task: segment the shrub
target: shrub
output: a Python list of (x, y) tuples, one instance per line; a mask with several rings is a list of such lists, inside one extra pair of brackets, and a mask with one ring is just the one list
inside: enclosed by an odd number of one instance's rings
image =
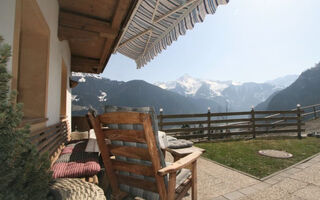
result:
[(22, 104), (15, 104), (15, 92), (9, 92), (9, 82), (11, 78), (7, 71), (7, 63), (11, 55), (11, 51), (10, 46), (3, 43), (3, 39), (0, 35), (0, 161), (1, 165), (0, 170), (0, 199), (17, 199), (21, 200), (26, 199), (31, 199), (35, 200), (40, 199), (45, 199), (49, 190), (49, 182), (51, 178), (50, 170), (50, 163), (47, 155), (40, 155), (34, 145), (31, 144), (29, 137), (29, 126), (20, 127), (23, 115), (22, 110)]

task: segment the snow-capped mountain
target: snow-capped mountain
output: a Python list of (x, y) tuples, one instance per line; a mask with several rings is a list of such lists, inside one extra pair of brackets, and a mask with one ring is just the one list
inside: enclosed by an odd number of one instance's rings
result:
[(156, 110), (157, 113), (161, 107), (166, 114), (189, 113), (199, 113), (206, 112), (208, 107), (215, 108), (216, 111), (223, 111), (219, 104), (212, 100), (208, 99), (187, 97), (167, 90), (162, 89), (154, 85), (141, 80), (134, 80), (125, 82), (112, 80), (92, 74), (78, 73), (72, 73), (72, 79), (80, 83), (76, 87), (72, 89), (72, 112), (73, 116), (81, 116), (85, 115), (90, 107), (96, 109), (98, 113), (102, 113), (105, 105), (111, 105), (135, 107), (153, 106)]
[(190, 96), (204, 95), (206, 97), (210, 97), (221, 96), (221, 92), (228, 87), (233, 84), (237, 85), (240, 83), (234, 83), (231, 81), (221, 81), (203, 80), (194, 78), (186, 74), (185, 75), (181, 77), (175, 81), (163, 82), (154, 83), (154, 86), (155, 85), (163, 89), (169, 90), (183, 95)]
[(283, 89), (287, 87), (297, 80), (299, 76), (300, 75), (285, 75), (287, 76), (280, 77), (273, 80), (268, 81), (265, 83), (268, 83), (277, 87), (280, 89)]
[(298, 76), (292, 75), (287, 76), (283, 77), (264, 83), (244, 83), (229, 81), (221, 81), (205, 80), (194, 78), (188, 75), (184, 75), (175, 81), (161, 82), (155, 83), (155, 85), (164, 89), (172, 91), (178, 93), (182, 95), (189, 96), (196, 98), (203, 98), (213, 100), (219, 103), (222, 107), (226, 107), (230, 110), (235, 111), (244, 110), (248, 110), (252, 106), (254, 106), (266, 100), (270, 95), (279, 90), (283, 89), (295, 81)]

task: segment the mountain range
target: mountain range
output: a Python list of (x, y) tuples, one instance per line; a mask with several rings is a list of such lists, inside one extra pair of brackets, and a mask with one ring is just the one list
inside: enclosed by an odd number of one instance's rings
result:
[(278, 91), (285, 88), (297, 79), (298, 75), (290, 75), (275, 79), (275, 80), (264, 82), (266, 83), (259, 83), (249, 82), (243, 83), (231, 81), (218, 81), (206, 80), (194, 78), (188, 75), (184, 75), (175, 81), (163, 82), (158, 82), (154, 84), (166, 90), (172, 91), (185, 96), (189, 97), (207, 99), (212, 100), (216, 102), (220, 105), (226, 110), (231, 111), (240, 111), (247, 110), (256, 105), (266, 100), (269, 96)]
[(241, 83), (229, 81), (218, 81), (204, 80), (193, 78), (187, 75), (183, 76), (176, 81), (151, 84), (141, 80), (135, 80), (126, 82), (122, 81), (114, 81), (94, 74), (72, 73), (72, 79), (79, 82), (78, 86), (72, 90), (72, 115), (82, 115), (86, 114), (89, 107), (96, 109), (99, 113), (103, 112), (104, 105), (112, 105), (138, 107), (145, 106), (154, 106), (157, 112), (160, 108), (164, 108), (164, 113), (168, 114), (179, 113), (200, 113), (207, 112), (207, 108), (209, 107), (216, 112), (246, 110), (250, 109), (251, 105), (255, 105), (265, 100), (273, 93), (290, 84), (292, 80), (292, 76), (279, 79), (274, 84), (271, 80), (267, 83)]
[(260, 103), (257, 107), (257, 109), (264, 110), (286, 110), (296, 108), (297, 104), (299, 104), (302, 106), (306, 106), (320, 103), (320, 62), (313, 67), (307, 70), (302, 73), (301, 74), (296, 81), (294, 81), (291, 85), (269, 97), (265, 102)]
[(184, 113), (198, 113), (207, 112), (208, 107), (215, 108), (218, 112), (222, 110), (221, 106), (214, 101), (208, 99), (187, 97), (171, 91), (165, 90), (154, 85), (141, 80), (135, 80), (126, 82), (120, 81), (113, 81), (93, 74), (73, 73), (71, 78), (79, 82), (78, 86), (72, 90), (72, 115), (74, 116), (85, 115), (90, 106), (95, 109), (100, 113), (103, 112), (105, 104), (111, 105), (135, 107), (153, 106), (158, 113), (159, 109), (163, 108), (165, 114)]

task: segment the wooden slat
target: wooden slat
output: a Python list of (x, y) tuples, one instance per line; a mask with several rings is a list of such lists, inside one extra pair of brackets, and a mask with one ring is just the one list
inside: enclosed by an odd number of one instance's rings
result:
[(207, 114), (175, 114), (171, 115), (162, 115), (157, 117), (160, 118), (160, 117), (164, 119), (167, 118), (188, 118), (203, 117), (207, 117)]
[[(181, 199), (185, 196), (189, 189), (192, 185), (191, 179), (187, 179), (187, 180), (186, 184), (184, 184), (181, 190), (178, 191), (180, 192), (176, 192), (176, 199)], [(179, 189), (181, 188), (177, 188)]]
[(139, 159), (148, 161), (151, 159), (149, 153), (148, 149), (144, 148), (133, 147), (127, 146), (122, 146), (108, 145), (109, 148), (111, 153), (114, 155), (120, 156), (124, 156), (126, 157)]
[(33, 144), (35, 144), (35, 145), (51, 135), (51, 134), (56, 132), (60, 130), (60, 127), (58, 126), (53, 127), (55, 128), (48, 129), (42, 132), (37, 136), (35, 136), (31, 139)]
[(90, 112), (88, 113), (89, 119), (94, 130), (97, 138), (97, 142), (100, 150), (102, 159), (105, 167), (106, 173), (107, 176), (111, 186), (113, 193), (118, 194), (120, 193), (120, 191), (117, 178), (115, 174), (114, 175), (114, 171), (110, 158), (111, 157), (110, 152), (109, 145), (106, 144), (105, 137), (101, 128), (101, 123), (98, 117), (94, 117), (92, 113)]
[[(56, 133), (55, 135), (44, 142), (41, 146), (44, 146), (41, 148), (41, 152), (48, 152), (54, 145), (58, 145), (60, 142), (60, 144), (66, 141), (67, 135), (66, 133)], [(46, 145), (43, 145), (44, 144)]]
[(291, 117), (287, 116), (289, 117), (276, 117), (262, 118), (255, 118), (255, 121), (269, 121), (284, 120), (295, 120), (297, 119), (296, 115), (295, 117)]
[[(286, 129), (284, 130), (275, 130), (261, 131), (256, 131), (257, 134), (261, 134), (276, 133), (285, 133), (294, 132), (298, 132), (298, 129)], [(305, 129), (301, 129), (301, 131), (305, 131)]]
[(206, 124), (208, 123), (207, 119), (206, 121), (183, 121), (169, 122), (165, 122), (159, 123), (159, 126), (163, 125), (162, 126), (178, 125), (193, 124)]
[(238, 122), (244, 122), (251, 121), (251, 119), (249, 118), (242, 118), (242, 119), (240, 118), (238, 119), (231, 119), (217, 120), (211, 120), (211, 123), (223, 123)]
[(109, 22), (104, 21), (92, 18), (86, 16), (78, 15), (73, 13), (62, 11), (60, 11), (59, 20), (59, 32), (62, 27), (61, 26), (69, 27), (71, 28), (83, 30), (91, 32), (98, 32), (101, 37), (105, 37), (114, 39), (117, 35), (118, 34), (118, 30), (113, 30), (111, 27), (111, 23)]
[(42, 129), (34, 131), (29, 134), (31, 138), (32, 137), (37, 136), (44, 132), (48, 131), (46, 130), (55, 129), (57, 126), (60, 127), (60, 123), (58, 124), (56, 124)]
[(140, 113), (136, 112), (112, 112), (110, 113), (106, 113), (99, 116), (99, 118), (102, 124), (142, 124), (143, 120), (147, 117), (147, 114)]
[[(201, 138), (205, 138), (209, 136), (208, 134), (192, 134), (188, 135), (184, 134), (185, 135), (174, 135), (174, 137), (176, 137), (178, 139), (188, 139)], [(214, 135), (215, 134), (210, 134), (210, 136)]]
[(114, 169), (120, 171), (129, 172), (140, 175), (149, 176), (151, 177), (154, 176), (154, 171), (152, 167), (153, 166), (148, 166), (136, 164), (125, 162), (117, 160), (113, 160), (111, 161)]
[(199, 131), (204, 130), (202, 131), (207, 130), (209, 129), (206, 127), (202, 127), (204, 128), (180, 128), (172, 129), (168, 129), (162, 130), (167, 133), (178, 132), (186, 132)]
[(227, 116), (242, 115), (251, 115), (251, 112), (222, 112), (220, 113), (211, 113), (211, 116)]
[(60, 137), (59, 131), (60, 133), (60, 129), (56, 132), (51, 132), (50, 136), (46, 137), (48, 138), (37, 145), (37, 146), (39, 150), (43, 150), (44, 147), (55, 140), (59, 135)]
[(116, 140), (130, 142), (146, 143), (145, 134), (144, 136), (144, 131), (140, 130), (122, 130), (106, 129), (102, 131), (108, 139), (112, 140)]
[(313, 105), (312, 105), (301, 107), (301, 109), (306, 109), (314, 107), (316, 107), (320, 106), (320, 104), (315, 104)]
[(150, 157), (155, 174), (154, 175), (155, 179), (157, 183), (157, 188), (159, 193), (160, 199), (167, 199), (167, 190), (164, 181), (163, 177), (162, 177), (159, 175), (158, 175), (157, 171), (161, 169), (160, 159), (160, 155), (157, 148), (156, 143), (155, 135), (152, 128), (151, 118), (149, 113), (143, 122), (143, 128), (145, 132), (145, 135), (149, 152)]
[(158, 193), (157, 186), (156, 188), (156, 183), (154, 182), (149, 181), (135, 178), (118, 174), (116, 175), (119, 182), (119, 183), (124, 184), (135, 187), (141, 188), (145, 190), (151, 191), (157, 193)]
[(224, 126), (219, 126), (211, 127), (211, 130), (220, 130), (227, 129), (242, 128), (250, 128), (253, 126), (251, 125), (228, 125)]
[(283, 110), (279, 111), (255, 111), (255, 114), (295, 114), (298, 112), (295, 110)]
[[(280, 124), (257, 124), (254, 126), (259, 127), (276, 127), (291, 126), (296, 126), (299, 124), (297, 123), (282, 123)], [(305, 123), (300, 123), (301, 125), (305, 125)]]

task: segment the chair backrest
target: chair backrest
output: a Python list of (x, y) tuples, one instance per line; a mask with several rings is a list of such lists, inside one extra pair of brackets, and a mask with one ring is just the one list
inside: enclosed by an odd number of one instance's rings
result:
[[(121, 194), (120, 190), (122, 191), (129, 192), (141, 197), (151, 199), (166, 199), (167, 192), (166, 187), (166, 178), (159, 176), (157, 172), (163, 167), (164, 159), (159, 147), (158, 139), (152, 125), (152, 118), (150, 114), (141, 112), (136, 112), (120, 111), (107, 113), (94, 117), (92, 113), (89, 113), (89, 117), (96, 134), (98, 144), (110, 183), (112, 188), (113, 194)], [(110, 157), (115, 155), (115, 160)]]

